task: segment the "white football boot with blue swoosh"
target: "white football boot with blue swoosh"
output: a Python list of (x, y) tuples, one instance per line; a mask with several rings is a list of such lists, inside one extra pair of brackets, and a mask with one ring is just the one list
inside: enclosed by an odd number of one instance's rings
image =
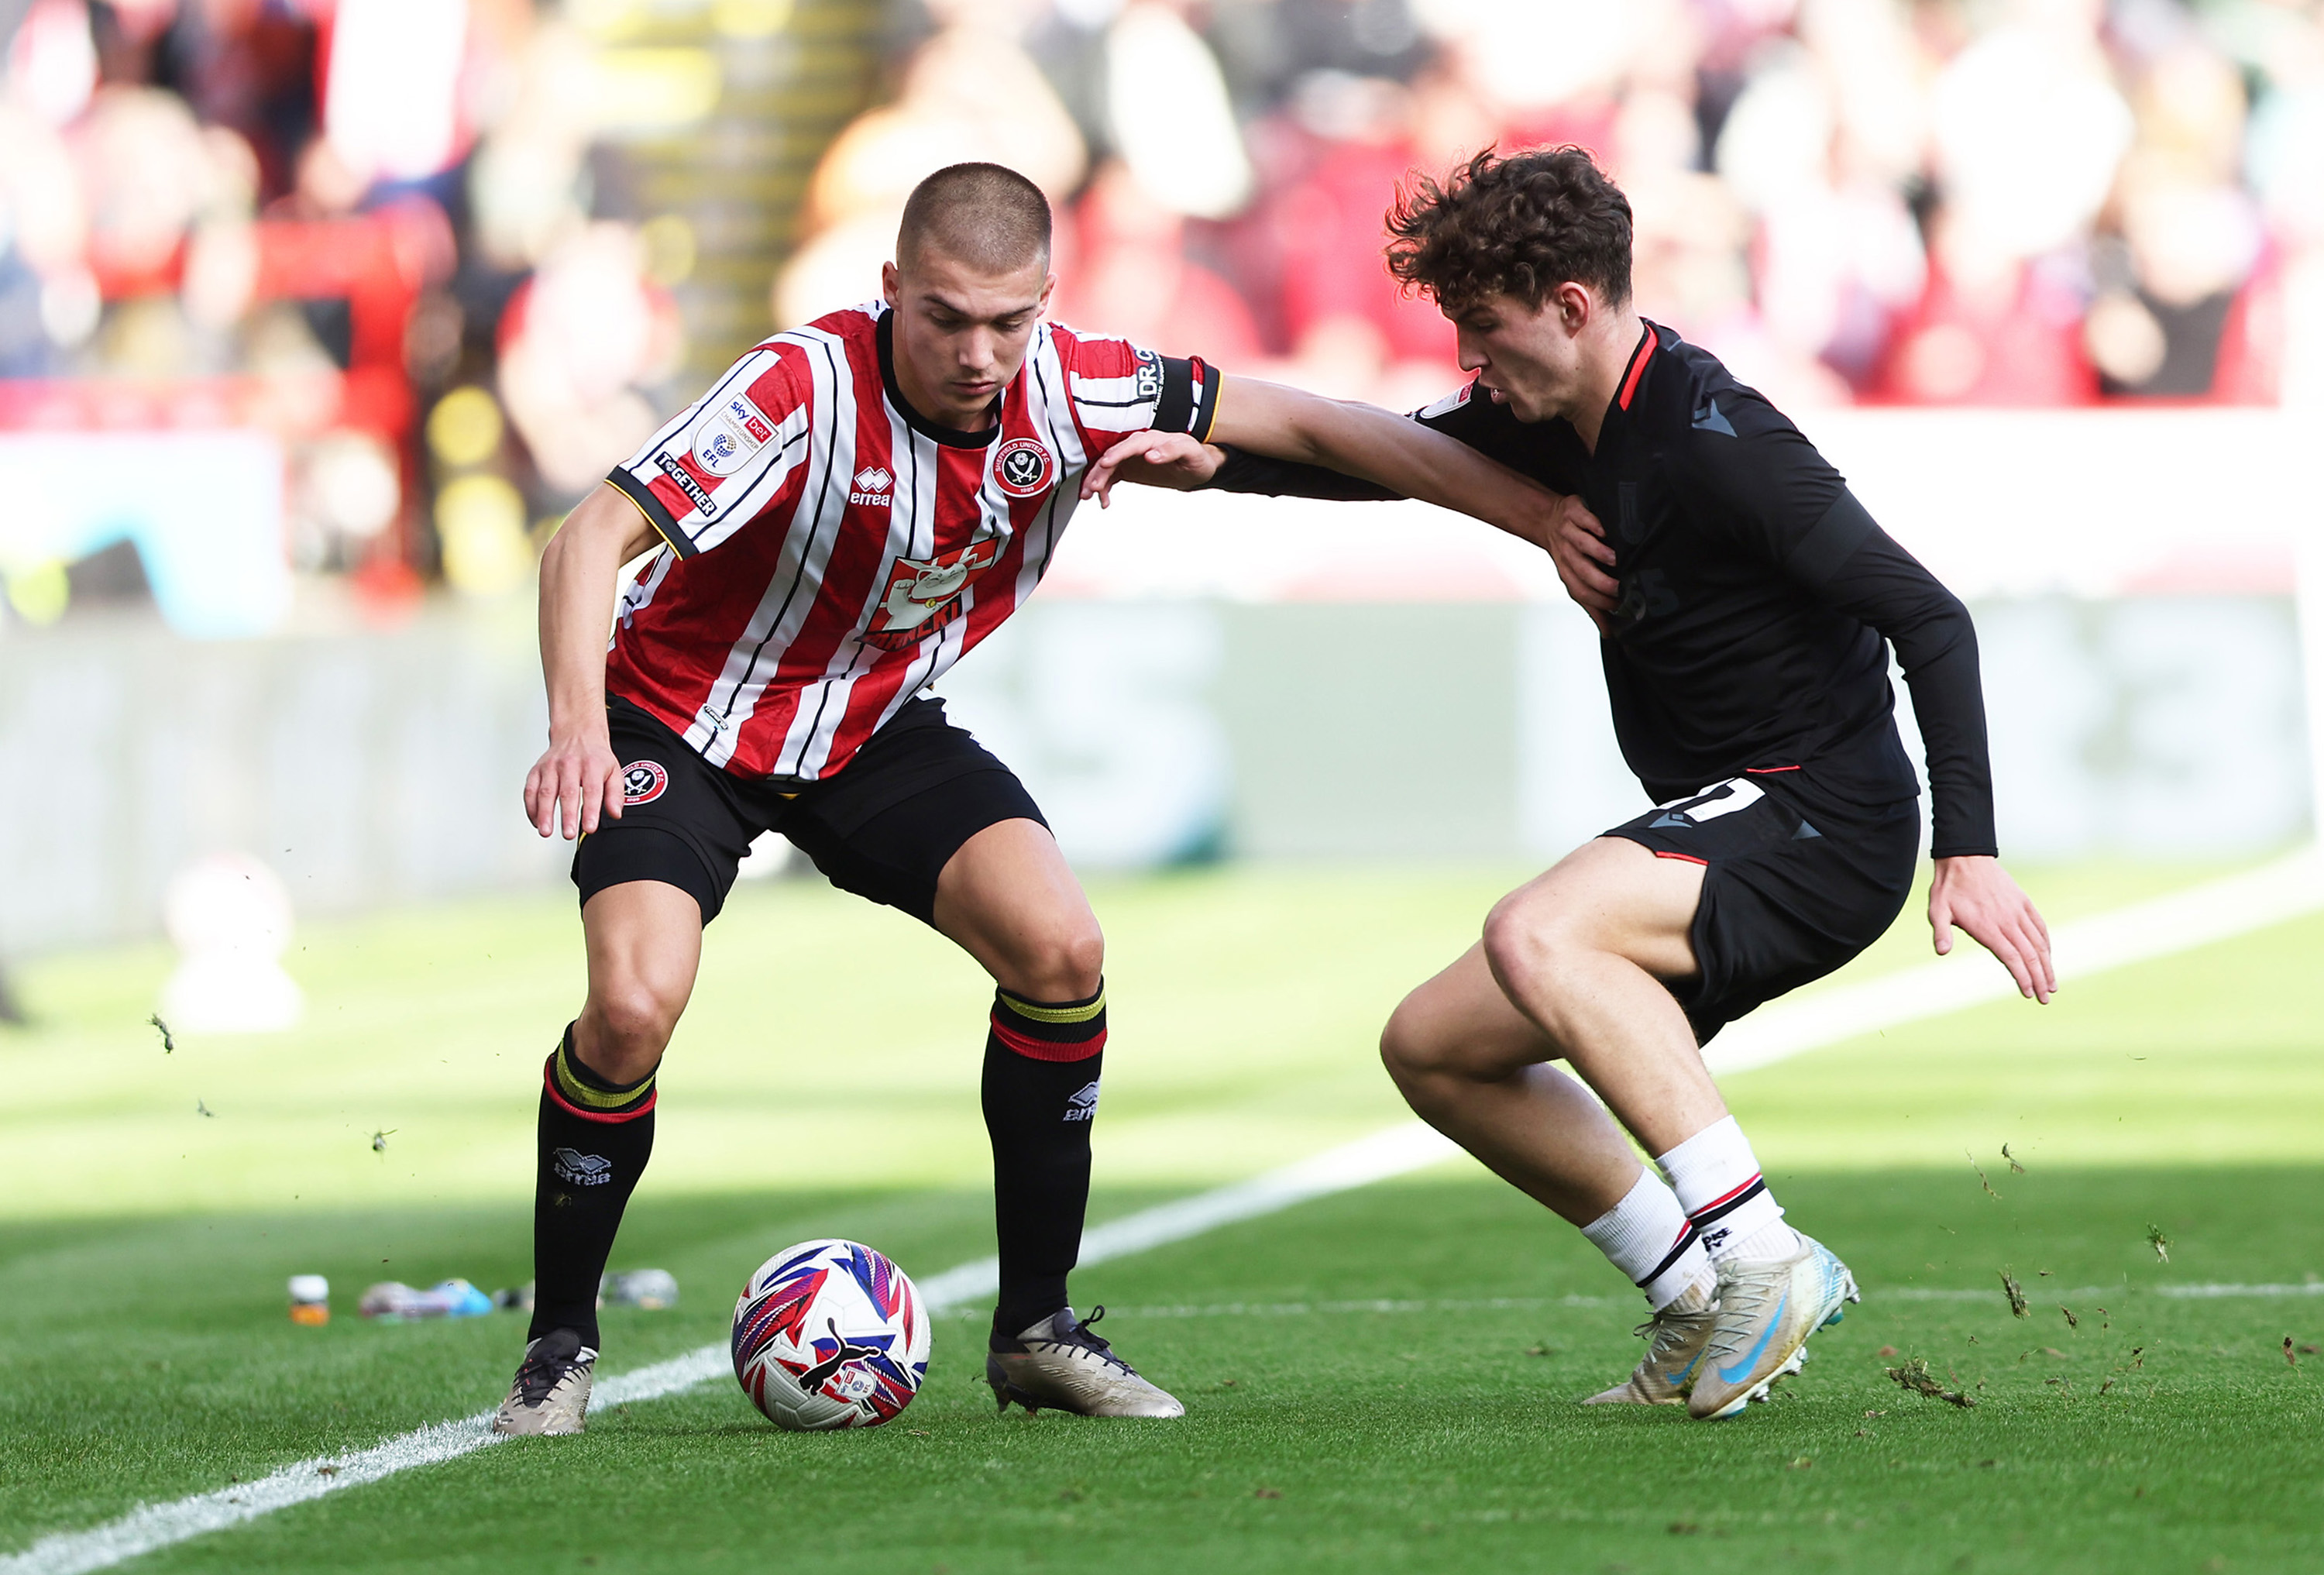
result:
[[(1649, 1341), (1649, 1351), (1625, 1382), (1580, 1401), (1583, 1405), (1681, 1405), (1686, 1402), (1715, 1326), (1718, 1304), (1693, 1312), (1665, 1309), (1633, 1331), (1634, 1336)], [(1776, 1377), (1799, 1370), (1805, 1353), (1802, 1352)]]
[(1716, 1323), (1694, 1373), (1688, 1401), (1690, 1413), (1696, 1419), (1720, 1419), (1738, 1414), (1752, 1400), (1764, 1399), (1775, 1380), (1799, 1368), (1808, 1339), (1818, 1330), (1840, 1322), (1844, 1304), (1862, 1299), (1849, 1268), (1823, 1246), (1803, 1234), (1801, 1252), (1786, 1259), (1726, 1259), (1720, 1262)]

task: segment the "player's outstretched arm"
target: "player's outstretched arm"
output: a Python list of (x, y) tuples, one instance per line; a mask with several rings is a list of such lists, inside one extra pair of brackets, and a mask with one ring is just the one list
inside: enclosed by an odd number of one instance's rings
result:
[(1427, 425), (1366, 404), (1329, 400), (1293, 388), (1243, 377), (1227, 377), (1222, 384), (1209, 439), (1282, 459), (1323, 466), (1468, 515), (1548, 550), (1554, 540), (1560, 495)]
[(1929, 916), (1936, 953), (1950, 954), (1956, 926), (1989, 951), (2009, 970), (2023, 995), (2045, 1006), (2058, 987), (2049, 934), (2038, 910), (1994, 856), (1969, 855), (1937, 859), (1930, 895)]
[(525, 812), (542, 838), (554, 834), (561, 814), (563, 835), (568, 840), (595, 830), (602, 814), (621, 816), (620, 763), (611, 749), (605, 715), (604, 677), (607, 631), (621, 566), (660, 541), (636, 507), (609, 486), (600, 486), (573, 510), (544, 551), (540, 581), (540, 638), (550, 716), (549, 746), (528, 774), (524, 792)]

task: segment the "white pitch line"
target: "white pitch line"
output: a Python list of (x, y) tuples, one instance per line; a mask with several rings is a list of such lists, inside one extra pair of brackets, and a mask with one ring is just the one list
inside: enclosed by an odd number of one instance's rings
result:
[[(411, 1468), (450, 1460), (496, 1441), (486, 1413), (417, 1430), (366, 1450), (300, 1461), (254, 1482), (138, 1509), (89, 1531), (53, 1534), (0, 1561), (0, 1575), (81, 1575), (167, 1545)], [(2312, 846), (2259, 869), (2061, 926), (2052, 937), (2061, 981), (2158, 957), (2263, 928), (2324, 907), (2324, 852)], [(1111, 1220), (1085, 1233), (1080, 1262), (1093, 1266), (1425, 1167), (1460, 1151), (1425, 1124), (1410, 1121), (1256, 1178)], [(2015, 987), (1992, 960), (1955, 958), (1772, 1006), (1725, 1031), (1705, 1057), (1714, 1073), (1757, 1068), (1836, 1041), (2008, 996)], [(712, 1343), (683, 1356), (603, 1380), (592, 1397), (602, 1405), (650, 1400), (688, 1388), (730, 1370), (726, 1346)], [(989, 1258), (957, 1266), (920, 1283), (932, 1313), (990, 1294), (997, 1286), (997, 1262)], [(2317, 1294), (2318, 1286), (2158, 1286), (2166, 1296)]]
[[(52, 1534), (14, 1555), (0, 1556), (0, 1575), (83, 1575), (161, 1548), (413, 1468), (448, 1460), (499, 1441), (487, 1411), (413, 1431), (366, 1450), (301, 1460), (253, 1482), (138, 1508), (106, 1524), (82, 1532)], [(1250, 1180), (1136, 1212), (1086, 1231), (1080, 1261), (1085, 1266), (1130, 1255), (1435, 1164), (1460, 1151), (1432, 1129), (1413, 1123), (1375, 1134)], [(715, 1342), (674, 1359), (606, 1378), (594, 1386), (593, 1404), (600, 1406), (659, 1399), (732, 1371), (728, 1346)], [(931, 1313), (988, 1296), (997, 1289), (997, 1260), (986, 1257), (931, 1276), (919, 1285)]]

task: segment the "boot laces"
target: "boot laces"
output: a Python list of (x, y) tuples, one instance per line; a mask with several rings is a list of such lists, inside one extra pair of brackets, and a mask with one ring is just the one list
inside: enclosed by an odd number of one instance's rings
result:
[(1093, 1308), (1088, 1317), (1077, 1320), (1072, 1328), (1053, 1335), (1049, 1343), (1081, 1353), (1125, 1373), (1134, 1372), (1128, 1364), (1112, 1352), (1107, 1340), (1091, 1331), (1091, 1327), (1104, 1317), (1106, 1310), (1102, 1303)]
[(577, 1346), (570, 1354), (548, 1350), (549, 1340), (545, 1340), (521, 1363), (515, 1377), (515, 1386), (524, 1405), (530, 1407), (540, 1405), (562, 1381), (581, 1365)]
[(1709, 1322), (1715, 1320), (1717, 1308), (1715, 1304), (1692, 1313), (1665, 1310), (1633, 1330), (1634, 1336), (1650, 1341), (1646, 1361), (1651, 1364), (1663, 1363)]
[(1757, 1340), (1761, 1318), (1788, 1276), (1788, 1264), (1782, 1274), (1740, 1273), (1722, 1280), (1720, 1289), (1720, 1308), (1738, 1315), (1720, 1320), (1706, 1352), (1713, 1360), (1734, 1356)]

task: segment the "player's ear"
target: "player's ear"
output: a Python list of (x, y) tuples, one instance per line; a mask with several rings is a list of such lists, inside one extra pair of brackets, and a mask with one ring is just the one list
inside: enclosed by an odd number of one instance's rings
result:
[(1563, 327), (1570, 335), (1578, 335), (1594, 317), (1597, 303), (1586, 287), (1575, 281), (1567, 281), (1559, 285), (1554, 294)]
[(1049, 272), (1045, 274), (1036, 314), (1037, 319), (1046, 318), (1048, 314), (1051, 299), (1057, 281), (1055, 272)]
[(900, 281), (898, 267), (892, 261), (882, 264), (881, 279), (883, 298), (891, 309), (899, 309), (900, 301)]

